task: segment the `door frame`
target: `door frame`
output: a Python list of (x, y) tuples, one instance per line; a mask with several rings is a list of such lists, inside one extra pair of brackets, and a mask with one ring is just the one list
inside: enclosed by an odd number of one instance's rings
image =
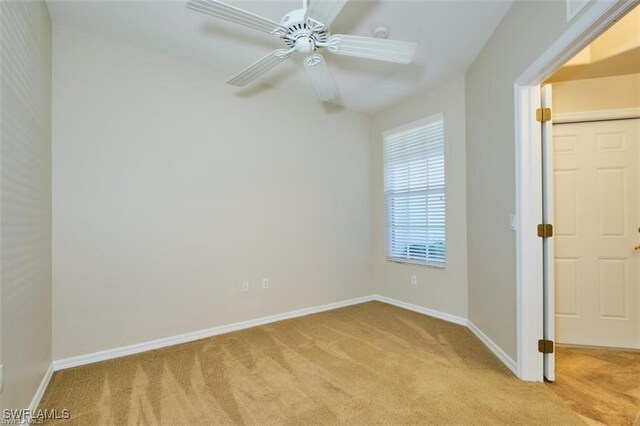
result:
[(517, 315), (517, 374), (520, 379), (530, 381), (544, 381), (543, 355), (538, 352), (537, 341), (543, 337), (544, 296), (543, 291), (543, 256), (542, 239), (537, 236), (536, 229), (538, 224), (542, 222), (543, 195), (542, 178), (542, 134), (540, 125), (535, 118), (535, 110), (540, 107), (540, 84), (615, 22), (640, 2), (636, 0), (592, 0), (592, 6), (570, 26), (560, 38), (523, 72), (514, 83), (515, 103), (516, 201)]

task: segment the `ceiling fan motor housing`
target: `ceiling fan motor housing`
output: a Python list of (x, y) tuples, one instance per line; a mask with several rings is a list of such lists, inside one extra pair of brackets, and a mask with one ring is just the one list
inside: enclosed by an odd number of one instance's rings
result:
[(306, 11), (303, 9), (297, 9), (289, 13), (283, 17), (280, 23), (287, 28), (287, 32), (283, 40), (287, 47), (294, 48), (301, 53), (310, 53), (318, 48), (317, 43), (327, 43), (328, 35), (326, 29), (321, 27), (320, 29), (310, 27), (305, 18)]

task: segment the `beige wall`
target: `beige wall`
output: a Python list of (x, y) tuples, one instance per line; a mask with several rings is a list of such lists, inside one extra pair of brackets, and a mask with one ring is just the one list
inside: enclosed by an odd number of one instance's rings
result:
[[(640, 7), (636, 7), (610, 27), (547, 79), (547, 82), (557, 82), (587, 79), (595, 79), (616, 76), (623, 76), (640, 73)], [(640, 97), (640, 94), (636, 93), (636, 97)]]
[[(54, 29), (53, 147), (54, 359), (59, 359), (370, 294), (371, 174), (370, 117), (276, 91), (258, 89), (257, 93), (234, 96), (236, 89), (225, 84), (225, 75), (169, 57), (58, 27)], [(271, 289), (263, 292), (258, 281), (263, 277), (271, 278)], [(240, 291), (242, 280), (249, 280), (252, 288), (247, 294)]]
[[(566, 3), (562, 1), (516, 1), (503, 19), (466, 74), (465, 83), (467, 154), (467, 209), (468, 273), (469, 280), (468, 305), (469, 319), (510, 356), (515, 360), (517, 356), (516, 321), (516, 259), (515, 234), (510, 228), (510, 215), (515, 212), (515, 175), (514, 82), (568, 27), (566, 20)], [(586, 5), (581, 15), (592, 6)]]
[(1, 96), (0, 107), (0, 190), (1, 194), (0, 221), (0, 306), (1, 340), (0, 359), (4, 366), (4, 387), (0, 397), (0, 408), (24, 409), (28, 407), (51, 361), (51, 22), (45, 2), (4, 2), (0, 3)]
[(592, 61), (596, 61), (608, 57), (622, 53), (640, 47), (640, 8), (637, 7), (630, 12), (610, 28), (590, 45), (590, 52)]
[(558, 113), (592, 111), (640, 107), (640, 73), (628, 75), (572, 81), (556, 82), (552, 84), (553, 102), (553, 110)]
[(636, 7), (606, 31), (598, 37), (584, 49), (567, 62), (563, 67), (568, 67), (578, 65), (584, 65), (603, 60), (640, 47), (640, 8)]
[[(373, 157), (373, 280), (375, 293), (403, 301), (465, 318), (467, 314), (467, 282), (465, 160), (465, 129), (464, 76), (457, 76), (434, 89), (421, 93), (374, 116), (372, 137)], [(385, 242), (385, 206), (383, 185), (382, 132), (419, 120), (440, 112), (444, 113), (445, 139), (446, 218), (447, 261), (445, 270), (407, 264), (399, 264), (386, 261)], [(417, 275), (418, 286), (410, 285), (410, 275)]]

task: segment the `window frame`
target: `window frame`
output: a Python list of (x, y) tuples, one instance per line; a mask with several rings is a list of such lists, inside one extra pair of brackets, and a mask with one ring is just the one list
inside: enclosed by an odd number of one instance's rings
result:
[[(385, 250), (385, 255), (386, 261), (399, 264), (407, 264), (426, 267), (436, 269), (446, 269), (447, 257), (447, 219), (447, 196), (446, 191), (447, 185), (446, 172), (447, 166), (445, 120), (444, 113), (440, 112), (427, 117), (392, 129), (382, 132), (382, 149), (383, 183)], [(442, 192), (444, 199), (444, 240), (445, 246), (444, 253), (444, 257), (443, 261), (427, 258), (424, 260), (393, 256), (391, 255), (390, 244), (390, 237), (391, 227), (388, 215), (389, 215), (388, 199), (390, 195), (385, 186), (387, 174), (387, 162), (385, 156), (385, 149), (388, 137), (420, 127), (426, 126), (439, 121), (442, 122), (443, 185)], [(416, 193), (430, 193), (430, 187), (418, 190), (410, 191)], [(427, 228), (430, 226), (427, 221)]]

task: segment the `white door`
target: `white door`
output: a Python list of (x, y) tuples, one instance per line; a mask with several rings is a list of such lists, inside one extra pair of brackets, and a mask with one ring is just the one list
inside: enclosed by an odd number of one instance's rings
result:
[(639, 161), (640, 119), (568, 124), (558, 124), (554, 126), (553, 148), (554, 166), (555, 290), (556, 338), (559, 343), (628, 348), (640, 348), (640, 252), (633, 250), (640, 241), (640, 180), (638, 171)]

